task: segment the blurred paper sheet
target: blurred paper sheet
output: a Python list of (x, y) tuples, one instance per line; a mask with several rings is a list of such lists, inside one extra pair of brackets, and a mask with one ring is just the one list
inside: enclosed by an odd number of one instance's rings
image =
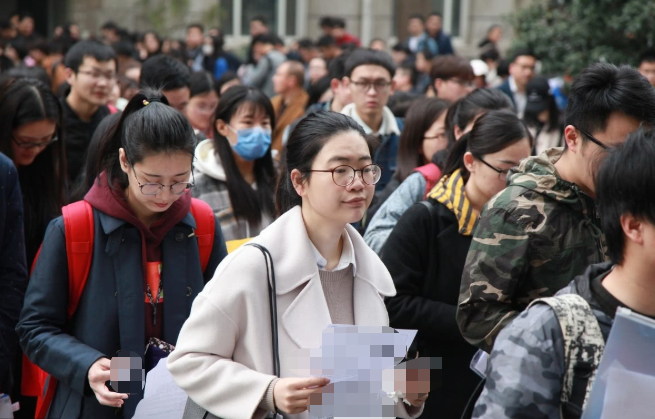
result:
[(181, 419), (183, 415), (188, 396), (183, 390), (176, 385), (171, 375), (166, 366), (166, 359), (162, 359), (147, 375), (143, 400), (138, 405), (133, 419), (144, 419), (148, 418), (169, 419)]
[(623, 369), (623, 368), (612, 366), (609, 371), (602, 415), (601, 419), (645, 418), (652, 417), (655, 410), (655, 400), (652, 396), (655, 392), (655, 377)]

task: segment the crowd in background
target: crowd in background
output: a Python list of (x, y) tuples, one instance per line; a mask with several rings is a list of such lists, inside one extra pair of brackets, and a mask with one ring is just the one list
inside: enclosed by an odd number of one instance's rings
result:
[[(323, 135), (317, 115), (335, 126), (352, 124), (371, 152), (366, 168), (352, 167), (347, 158), (330, 171), (334, 185), (349, 188), (358, 179), (375, 191), (359, 219), (349, 221), (390, 272), (398, 295), (385, 300), (392, 327), (419, 330), (416, 348), (421, 355), (448, 359), (440, 378), (446, 385), (433, 390), (421, 410), (423, 417), (459, 418), (482, 393), (472, 417), (484, 417), (485, 411), (503, 412), (502, 389), (514, 388), (503, 368), (517, 344), (509, 341), (532, 327), (522, 313), (537, 296), (551, 296), (591, 265), (605, 260), (600, 231), (614, 231), (616, 243), (625, 244), (620, 225), (590, 219), (596, 193), (587, 146), (609, 148), (642, 123), (655, 123), (655, 51), (644, 51), (637, 70), (600, 63), (587, 69), (571, 85), (539, 74), (539, 58), (527, 48), (503, 54), (498, 47), (503, 28), (494, 24), (479, 45), (479, 55), (473, 59), (458, 55), (442, 26), (442, 14), (411, 15), (407, 22), (408, 38), (390, 47), (382, 38), (363, 46), (340, 17), (321, 18), (319, 39), (302, 38), (288, 44), (270, 30), (265, 17), (250, 20), (251, 41), (245, 51), (228, 51), (221, 28), (189, 24), (184, 40), (163, 37), (156, 32), (132, 33), (113, 22), (104, 23), (98, 35), (81, 41), (78, 24), (59, 25), (47, 39), (34, 32), (34, 17), (18, 11), (0, 22), (0, 148), (17, 170), (24, 216), (24, 232), (18, 252), (24, 252), (25, 267), (33, 266), (50, 222), (61, 215), (63, 205), (84, 199), (98, 209), (137, 227), (144, 238), (143, 257), (147, 263), (159, 261), (166, 234), (190, 210), (180, 203), (175, 221), (147, 224), (138, 209), (109, 202), (113, 180), (126, 189), (123, 201), (148, 189), (180, 186), (179, 195), (190, 195), (209, 205), (218, 222), (209, 273), (200, 273), (186, 295), (195, 297), (235, 242), (253, 238), (282, 218), (277, 194), (284, 181), (315, 170), (298, 156), (318, 156), (300, 145)], [(27, 298), (35, 308), (24, 309), (18, 327), (23, 352), (59, 376), (65, 391), (100, 395), (93, 382), (78, 388), (79, 381), (54, 358), (39, 358), (39, 334), (58, 333), (39, 328), (37, 307), (48, 298), (30, 287)], [(16, 337), (0, 354), (12, 359), (0, 368), (0, 389), (22, 403), (16, 417), (33, 419), (36, 403)], [(161, 179), (137, 172), (136, 165), (147, 161), (149, 151), (184, 150), (193, 155), (192, 179), (164, 185)], [(175, 331), (157, 326), (158, 293), (152, 298), (148, 281), (146, 335), (175, 343), (189, 311), (180, 309)], [(485, 382), (468, 367), (478, 348), (491, 353), (490, 368), (503, 371)], [(100, 397), (94, 406), (76, 400), (80, 418), (107, 417), (101, 405), (124, 406)], [(633, 242), (628, 248), (637, 255), (623, 260), (619, 245), (610, 243), (612, 261), (618, 264), (644, 257)], [(273, 410), (273, 382), (252, 408)], [(93, 342), (93, 322), (79, 323), (74, 336)], [(155, 129), (163, 138), (160, 143), (129, 144)], [(35, 277), (42, 285), (47, 262), (55, 264), (57, 254), (49, 251)], [(579, 290), (588, 299), (608, 301), (607, 292)], [(149, 160), (149, 167), (184, 166), (183, 162)], [(494, 234), (511, 237), (515, 245), (496, 246)], [(70, 409), (59, 390), (52, 409)], [(190, 379), (174, 360), (168, 366), (182, 380)], [(652, 141), (652, 133), (640, 131), (631, 142)], [(619, 188), (608, 174), (599, 181), (609, 190)], [(188, 133), (188, 141), (174, 145), (165, 141)], [(106, 233), (118, 228), (115, 221), (101, 220)], [(17, 315), (24, 301), (6, 300)], [(555, 402), (549, 409), (560, 406), (556, 387), (548, 390)], [(611, 198), (601, 194), (600, 203), (611, 207)], [(135, 405), (125, 404), (126, 417), (134, 413)], [(188, 394), (206, 397), (189, 384)], [(50, 232), (51, 246), (63, 240)], [(3, 336), (14, 335), (14, 327), (2, 329)], [(329, 111), (350, 117), (332, 120)], [(92, 307), (82, 306), (83, 313), (92, 318)], [(287, 167), (291, 161), (298, 166), (295, 174)], [(522, 364), (521, 374), (535, 373)], [(637, 163), (631, 170), (649, 172)], [(492, 352), (495, 339), (501, 342), (497, 352)], [(555, 194), (557, 203), (543, 202)], [(517, 275), (527, 283), (516, 286)], [(610, 217), (621, 215), (601, 208)], [(419, 412), (407, 408), (409, 418)], [(117, 346), (104, 340), (97, 345)], [(614, 156), (607, 165), (620, 163)]]

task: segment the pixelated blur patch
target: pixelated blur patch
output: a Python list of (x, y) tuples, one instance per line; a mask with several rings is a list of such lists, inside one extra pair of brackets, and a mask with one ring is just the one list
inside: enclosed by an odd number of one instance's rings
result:
[(123, 351), (119, 351), (117, 355), (111, 359), (110, 366), (110, 384), (112, 389), (117, 393), (134, 394), (139, 394), (143, 391), (145, 384), (145, 371), (143, 368), (143, 358), (134, 352)]

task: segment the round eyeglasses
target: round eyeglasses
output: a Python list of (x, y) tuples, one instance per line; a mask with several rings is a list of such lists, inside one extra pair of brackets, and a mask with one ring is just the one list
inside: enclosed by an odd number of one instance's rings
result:
[(187, 190), (195, 186), (195, 180), (193, 171), (192, 169), (192, 174), (193, 182), (177, 182), (170, 185), (165, 185), (158, 183), (149, 183), (141, 184), (136, 176), (136, 172), (132, 164), (132, 167), (136, 181), (143, 195), (152, 196), (157, 195), (163, 188), (169, 186), (171, 194), (176, 195), (180, 195), (184, 194)]
[(354, 183), (355, 177), (357, 172), (361, 172), (361, 177), (363, 182), (368, 185), (374, 185), (378, 183), (382, 174), (382, 168), (375, 164), (370, 164), (361, 169), (354, 169), (353, 167), (346, 165), (341, 165), (329, 170), (309, 170), (306, 172), (311, 172), (332, 173), (332, 178), (334, 183), (339, 186), (346, 187)]

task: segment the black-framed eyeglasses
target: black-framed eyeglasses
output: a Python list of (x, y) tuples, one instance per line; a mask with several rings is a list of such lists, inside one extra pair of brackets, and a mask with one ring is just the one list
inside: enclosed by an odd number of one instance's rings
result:
[(373, 81), (367, 80), (362, 80), (358, 81), (352, 81), (352, 84), (360, 91), (364, 92), (368, 92), (372, 85), (376, 92), (381, 92), (389, 88), (393, 84), (389, 81), (383, 80), (377, 80)]
[(357, 172), (361, 172), (361, 177), (363, 182), (368, 185), (374, 185), (378, 183), (382, 174), (382, 168), (375, 164), (370, 164), (361, 169), (354, 169), (353, 167), (346, 165), (341, 165), (329, 170), (309, 170), (306, 172), (313, 172), (332, 173), (332, 178), (334, 183), (339, 186), (346, 187), (354, 183), (355, 177)]
[(12, 139), (17, 146), (24, 149), (37, 148), (46, 147), (51, 144), (59, 140), (59, 139), (55, 133), (49, 141), (38, 142), (24, 141), (20, 140), (15, 136), (12, 135)]
[(88, 71), (78, 70), (77, 74), (83, 74), (89, 76), (91, 79), (98, 80), (103, 78), (110, 82), (116, 80), (118, 76), (114, 73), (106, 73), (94, 71)]
[(498, 168), (485, 161), (481, 156), (476, 155), (475, 158), (477, 159), (485, 165), (499, 174), (499, 178), (500, 177), (504, 175), (507, 175), (510, 169), (504, 169), (506, 170), (500, 169)]
[(163, 188), (169, 186), (171, 194), (176, 195), (180, 195), (184, 194), (187, 190), (195, 186), (195, 179), (194, 175), (193, 170), (191, 171), (193, 180), (192, 182), (177, 182), (170, 185), (166, 185), (159, 183), (149, 183), (141, 184), (136, 176), (136, 172), (133, 165), (130, 164), (133, 170), (135, 179), (143, 195), (152, 196), (159, 194)]
[(609, 147), (596, 138), (591, 134), (582, 129), (576, 127), (574, 127), (589, 139), (589, 140), (605, 150), (607, 150)]

